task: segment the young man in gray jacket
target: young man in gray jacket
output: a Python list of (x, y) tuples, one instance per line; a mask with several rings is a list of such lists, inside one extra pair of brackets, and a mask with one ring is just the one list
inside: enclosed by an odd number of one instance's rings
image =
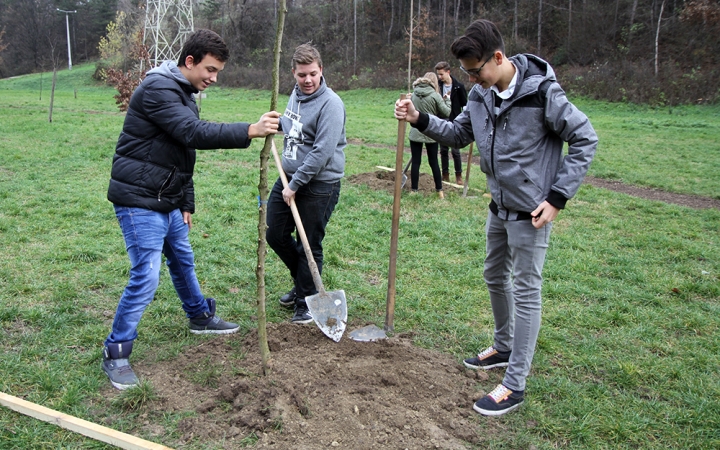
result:
[[(465, 360), (465, 365), (474, 369), (507, 368), (502, 383), (475, 403), (474, 410), (484, 415), (501, 415), (513, 410), (523, 402), (526, 380), (532, 361), (540, 327), (542, 271), (553, 221), (569, 199), (575, 195), (589, 167), (597, 146), (598, 138), (587, 117), (567, 99), (548, 63), (533, 55), (520, 54), (510, 58), (506, 57), (501, 33), (491, 21), (479, 20), (470, 25), (464, 34), (452, 44), (451, 51), (461, 64), (461, 68), (475, 85), (470, 92), (467, 108), (452, 122), (417, 112), (409, 101), (397, 101), (395, 109), (396, 119), (406, 120), (425, 134), (451, 147), (464, 147), (474, 139), (481, 155), (481, 169), (486, 175), (492, 196), (486, 226), (486, 256), (483, 275), (488, 288), (495, 323), (494, 343), (476, 356)], [(563, 156), (563, 143), (568, 143), (568, 154)]]
[(310, 43), (298, 46), (292, 58), (292, 71), (297, 83), (294, 88), (285, 111), (280, 120), (280, 127), (285, 135), (282, 156), (282, 167), (289, 180), (288, 187), (284, 189), (281, 179), (277, 180), (272, 189), (268, 200), (266, 241), (287, 267), (294, 282), (293, 288), (279, 300), (282, 306), (294, 307), (293, 323), (308, 323), (313, 321), (304, 298), (317, 293), (302, 244), (294, 238), (295, 224), (290, 207), (290, 200), (294, 198), (318, 269), (322, 272), (323, 260), (322, 242), (325, 236), (325, 229), (339, 198), (341, 179), (344, 175), (346, 138), (345, 133), (345, 110), (343, 102), (326, 84), (322, 74), (323, 64), (319, 53)]

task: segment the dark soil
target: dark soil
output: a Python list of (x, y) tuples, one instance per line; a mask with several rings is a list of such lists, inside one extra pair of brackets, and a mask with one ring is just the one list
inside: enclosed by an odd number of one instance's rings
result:
[[(145, 365), (137, 363), (135, 369), (142, 377), (151, 381), (160, 399), (149, 404), (153, 415), (171, 411), (195, 411), (195, 415), (179, 422), (180, 441), (163, 444), (191, 448), (199, 443), (220, 445), (227, 449), (242, 448), (242, 440), (254, 433), (258, 440), (256, 447), (282, 449), (322, 449), (335, 447), (349, 449), (464, 449), (480, 442), (482, 428), (502, 426), (491, 421), (481, 424), (471, 404), (483, 394), (480, 384), (489, 391), (500, 381), (502, 370), (496, 374), (467, 370), (455, 359), (447, 355), (413, 346), (407, 334), (373, 342), (356, 342), (348, 337), (349, 332), (358, 327), (350, 327), (338, 344), (325, 337), (315, 324), (301, 325), (282, 323), (268, 325), (268, 340), (272, 358), (270, 376), (263, 376), (256, 331), (243, 338), (235, 336), (219, 337), (187, 349), (174, 361)], [(152, 435), (160, 430), (148, 422), (144, 431)], [(231, 343), (233, 339), (241, 339), (241, 350)], [(205, 386), (197, 380), (207, 378)]]
[[(364, 173), (353, 175), (347, 178), (348, 182), (356, 184), (364, 184), (375, 190), (385, 190), (393, 194), (395, 183), (395, 171), (380, 170), (376, 172)], [(425, 194), (436, 194), (434, 181), (431, 174), (424, 173), (420, 173), (418, 184), (418, 192)], [(462, 192), (462, 187), (454, 187), (460, 185), (454, 185), (443, 182), (443, 191), (448, 192), (458, 190)], [(411, 192), (411, 184), (409, 171), (408, 170), (407, 179), (402, 192)]]

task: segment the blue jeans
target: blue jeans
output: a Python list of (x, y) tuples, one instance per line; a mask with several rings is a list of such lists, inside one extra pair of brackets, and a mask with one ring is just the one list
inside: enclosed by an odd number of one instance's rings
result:
[[(288, 268), (291, 276), (295, 281), (296, 297), (303, 299), (318, 292), (315, 286), (304, 249), (300, 240), (293, 237), (293, 233), (296, 229), (294, 219), (290, 208), (284, 201), (282, 195), (283, 185), (279, 178), (273, 187), (268, 200), (266, 238), (269, 245)], [(299, 188), (295, 195), (295, 200), (311, 251), (320, 272), (322, 274), (323, 258), (323, 251), (322, 242), (325, 236), (326, 226), (338, 201), (341, 185), (340, 181), (333, 183), (313, 181)]]
[(484, 264), (484, 279), (488, 287), (495, 325), (493, 346), (500, 351), (512, 351), (502, 384), (514, 391), (521, 391), (525, 389), (525, 381), (530, 369), (541, 324), (541, 297), (542, 271), (548, 246), (552, 223), (536, 230), (530, 220), (506, 221), (500, 219), (489, 210), (486, 228), (486, 258)]
[(119, 206), (115, 205), (116, 216), (122, 231), (131, 265), (130, 278), (119, 301), (111, 331), (104, 344), (118, 343), (135, 340), (137, 336), (137, 327), (146, 308), (153, 299), (158, 286), (161, 266), (161, 254), (165, 255), (171, 278), (187, 317), (194, 317), (208, 311), (208, 305), (203, 295), (195, 273), (194, 256), (188, 237), (189, 227), (183, 221), (182, 213), (177, 209), (169, 213), (163, 213), (141, 208)]

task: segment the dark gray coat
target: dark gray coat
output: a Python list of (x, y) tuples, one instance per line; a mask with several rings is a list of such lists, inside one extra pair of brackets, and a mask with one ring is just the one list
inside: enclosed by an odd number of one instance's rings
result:
[[(566, 201), (575, 195), (586, 174), (597, 147), (598, 138), (586, 115), (577, 109), (568, 99), (556, 79), (550, 64), (535, 56), (522, 54), (510, 58), (518, 72), (516, 88), (511, 98), (502, 102), (497, 112), (494, 107), (495, 93), (476, 84), (471, 91), (466, 109), (452, 122), (422, 114), (416, 125), (423, 133), (449, 147), (462, 148), (474, 140), (480, 152), (482, 170), (487, 176), (488, 184), (499, 218), (506, 220), (518, 219), (518, 213), (530, 213), (546, 200), (555, 207), (564, 208)], [(547, 80), (552, 81), (543, 99), (538, 93), (539, 84)], [(565, 141), (568, 145), (567, 155), (562, 154)]]

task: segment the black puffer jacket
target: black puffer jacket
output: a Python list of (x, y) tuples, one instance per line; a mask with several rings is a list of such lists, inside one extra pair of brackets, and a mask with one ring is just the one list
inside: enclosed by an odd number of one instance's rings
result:
[(246, 148), (251, 142), (248, 133), (249, 123), (213, 123), (200, 120), (193, 94), (198, 92), (185, 78), (174, 62), (166, 61), (159, 67), (150, 71), (132, 96), (113, 160), (110, 183), (107, 197), (112, 203), (123, 206), (143, 208), (161, 212), (169, 212), (176, 209), (193, 213), (195, 209), (193, 182), (192, 178), (196, 157), (195, 149)]

